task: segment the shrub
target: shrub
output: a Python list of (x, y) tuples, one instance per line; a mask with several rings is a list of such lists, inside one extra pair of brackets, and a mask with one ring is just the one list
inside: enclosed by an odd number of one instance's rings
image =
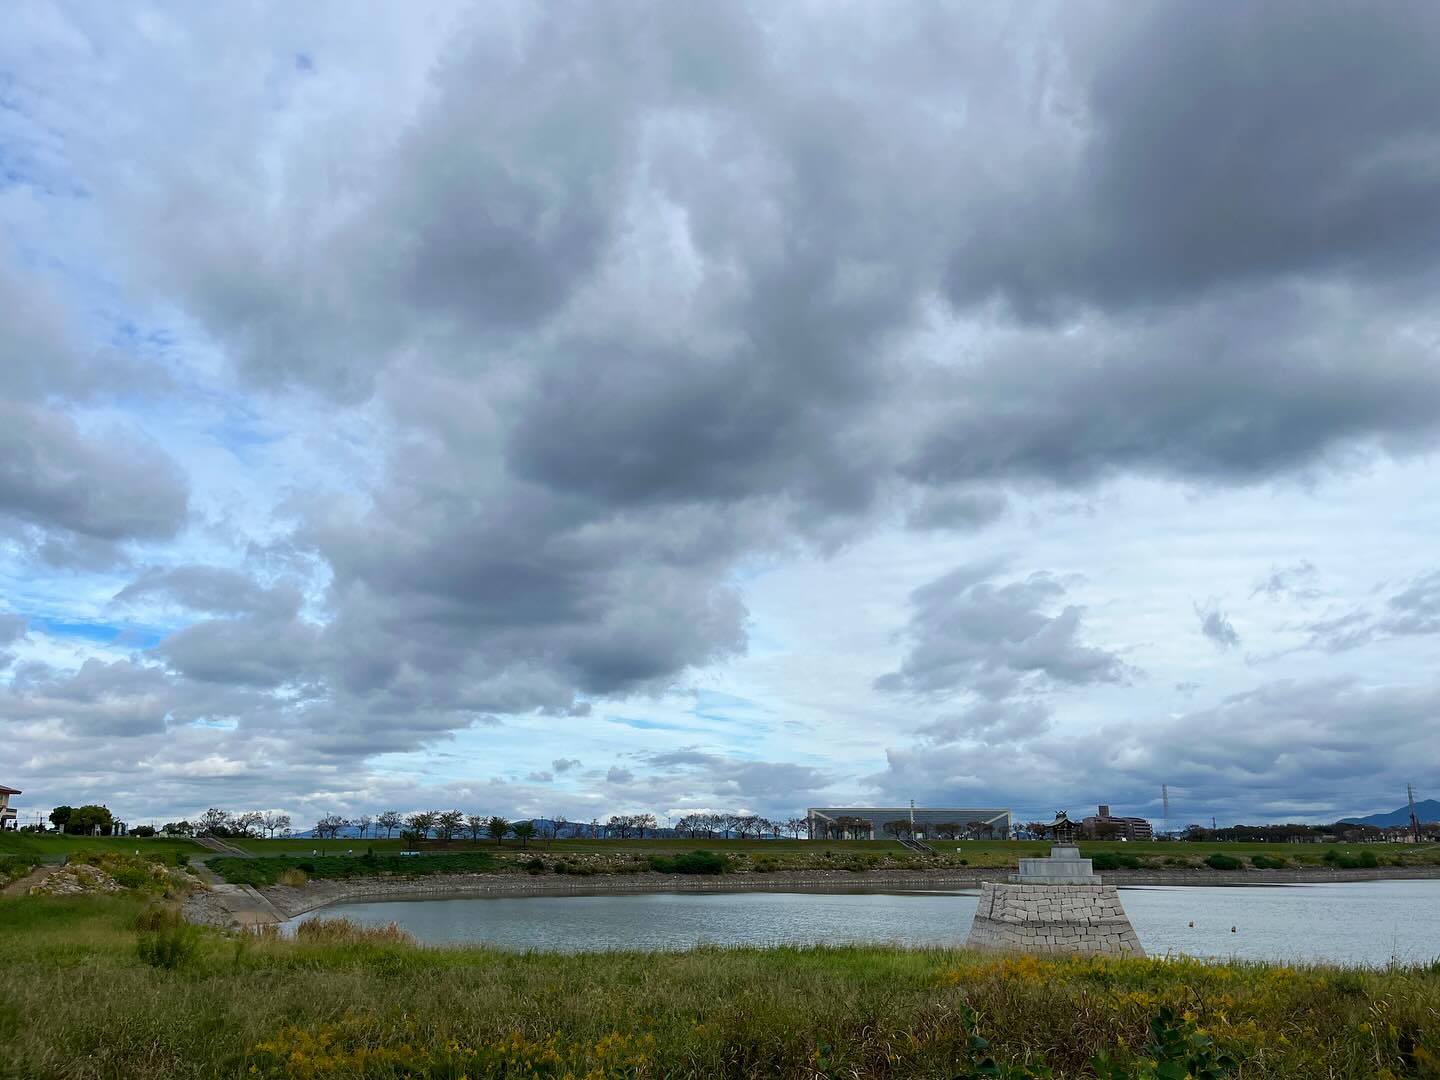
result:
[(277, 878), (277, 883), (284, 886), (297, 887), (304, 886), (309, 880), (307, 873), (301, 869), (296, 867), (284, 870)]
[(417, 944), (416, 939), (408, 932), (393, 922), (382, 925), (368, 926), (342, 917), (328, 919), (320, 918), (310, 919), (299, 924), (296, 929), (296, 939), (304, 943), (334, 945), (371, 944), (403, 945), (412, 946)]
[(524, 864), (527, 872), (532, 875), (543, 875), (546, 871), (546, 866), (543, 860), (538, 857), (533, 857)]
[(728, 861), (723, 855), (703, 850), (698, 850), (672, 857), (652, 856), (649, 860), (650, 869), (663, 873), (690, 874), (720, 874), (725, 872), (728, 867)]
[(199, 950), (199, 930), (191, 924), (182, 923), (156, 930), (144, 930), (137, 935), (137, 954), (142, 962), (159, 969), (174, 970), (189, 966), (196, 960)]
[(1123, 853), (1113, 852), (1098, 852), (1092, 858), (1093, 868), (1098, 871), (1111, 871), (1123, 868), (1128, 869), (1139, 869), (1142, 865), (1138, 857)]
[(1374, 852), (1366, 850), (1354, 855), (1347, 853), (1339, 852), (1334, 849), (1327, 849), (1323, 857), (1325, 861), (1333, 867), (1345, 869), (1367, 868), (1376, 868), (1380, 862)]
[(1240, 860), (1232, 856), (1221, 853), (1213, 853), (1204, 860), (1205, 864), (1215, 870), (1227, 871), (1240, 870), (1243, 865)]
[(1258, 854), (1251, 857), (1251, 864), (1258, 869), (1281, 869), (1289, 866), (1289, 862), (1285, 858), (1266, 855), (1264, 854)]
[(469, 851), (470, 852), (408, 856), (378, 854), (368, 859), (362, 856), (330, 856), (322, 858), (259, 857), (247, 858), (222, 856), (210, 859), (208, 866), (228, 882), (262, 887), (275, 884), (286, 870), (299, 869), (315, 880), (324, 880), (392, 876), (415, 877), (441, 873), (469, 873), (492, 872), (496, 869), (495, 857), (491, 852)]
[(35, 860), (27, 856), (15, 855), (17, 856), (0, 856), (0, 886), (28, 875), (35, 865)]
[(170, 905), (156, 904), (145, 909), (136, 918), (134, 927), (137, 931), (149, 932), (173, 929), (182, 925), (183, 919), (178, 908)]

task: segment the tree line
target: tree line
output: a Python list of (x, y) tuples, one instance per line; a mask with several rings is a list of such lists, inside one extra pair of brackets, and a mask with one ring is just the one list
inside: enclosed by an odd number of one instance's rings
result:
[[(526, 844), (531, 838), (628, 839), (669, 835), (698, 839), (744, 839), (808, 835), (808, 821), (803, 815), (777, 821), (759, 815), (727, 812), (689, 814), (680, 818), (673, 826), (662, 829), (654, 813), (616, 814), (605, 820), (570, 821), (563, 815), (512, 822), (502, 816), (468, 813), (460, 810), (421, 810), (406, 814), (394, 810), (348, 817), (333, 813), (320, 816), (310, 830), (317, 839), (336, 839), (340, 836), (398, 838), (408, 842), (496, 839), (512, 836)], [(169, 835), (227, 838), (294, 837), (292, 816), (272, 811), (231, 812), (211, 807), (193, 821), (166, 822), (161, 831)]]

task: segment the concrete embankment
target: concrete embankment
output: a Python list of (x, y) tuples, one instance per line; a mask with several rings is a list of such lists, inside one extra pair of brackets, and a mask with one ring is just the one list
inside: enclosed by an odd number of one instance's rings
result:
[[(979, 887), (985, 881), (1005, 881), (1014, 870), (1007, 868), (966, 871), (891, 872), (801, 871), (716, 876), (688, 876), (653, 873), (597, 875), (582, 877), (556, 875), (526, 876), (511, 874), (437, 875), (427, 877), (350, 879), (341, 881), (313, 881), (301, 887), (273, 886), (260, 891), (280, 917), (287, 918), (327, 906), (345, 902), (502, 896), (542, 896), (704, 891), (728, 891), (947, 890)], [(1102, 874), (1104, 881), (1117, 885), (1207, 886), (1301, 884), (1353, 881), (1440, 878), (1440, 866), (1362, 870), (1290, 870), (1225, 872), (1209, 870), (1119, 871)]]

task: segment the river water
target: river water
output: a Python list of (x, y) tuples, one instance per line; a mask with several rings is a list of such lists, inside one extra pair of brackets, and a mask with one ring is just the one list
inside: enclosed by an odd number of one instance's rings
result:
[[(508, 948), (563, 951), (684, 949), (702, 944), (764, 946), (787, 944), (899, 943), (906, 945), (962, 946), (975, 910), (977, 891), (846, 891), (824, 892), (702, 892), (506, 897), (374, 902), (335, 905), (294, 919), (344, 916), (366, 923), (398, 923), (425, 944), (489, 944)], [(1120, 893), (1132, 923), (1149, 955), (1180, 953), (1202, 957), (1376, 965), (1430, 962), (1440, 957), (1440, 879), (1277, 886), (1205, 887), (1124, 887)]]

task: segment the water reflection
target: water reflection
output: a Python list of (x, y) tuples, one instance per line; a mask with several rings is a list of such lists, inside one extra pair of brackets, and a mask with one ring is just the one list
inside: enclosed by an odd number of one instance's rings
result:
[[(429, 944), (490, 944), (508, 948), (571, 951), (618, 949), (681, 949), (703, 944), (767, 946), (786, 944), (892, 943), (957, 947), (964, 942), (976, 905), (976, 891), (896, 892), (853, 890), (842, 892), (722, 892), (441, 899), (342, 904), (300, 918), (342, 916), (369, 923), (397, 922)], [(1128, 914), (1147, 952), (1299, 962), (1322, 961), (1373, 965), (1428, 962), (1440, 955), (1440, 881), (1385, 881), (1286, 886), (1225, 887), (1138, 887), (1121, 890)]]

